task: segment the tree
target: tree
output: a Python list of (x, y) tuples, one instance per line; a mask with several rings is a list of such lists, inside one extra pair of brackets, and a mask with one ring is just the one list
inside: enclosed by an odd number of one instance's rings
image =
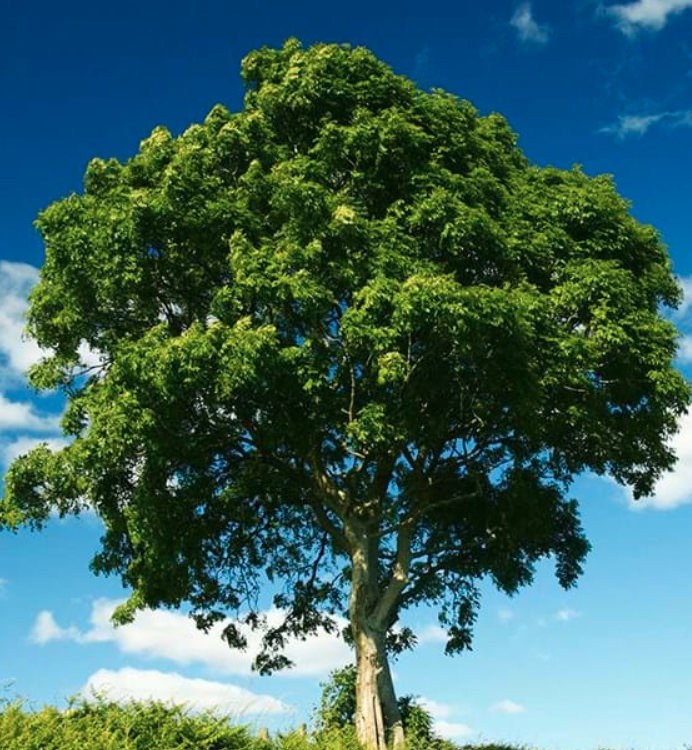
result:
[[(256, 595), (266, 579), (278, 587), (274, 603), (286, 613), (282, 625), (267, 629), (256, 667), (265, 672), (287, 665), (281, 650), (287, 637), (335, 627), (333, 618), (346, 604), (357, 661), (357, 733), (370, 749), (404, 745), (404, 735), (387, 655), (413, 641), (412, 633), (394, 628), (403, 610), (426, 601), (438, 607), (450, 653), (469, 647), (482, 576), (510, 594), (531, 582), (537, 560), (553, 557), (560, 584), (573, 586), (589, 546), (568, 487), (580, 471), (607, 473), (642, 497), (674, 460), (668, 442), (689, 400), (688, 386), (672, 365), (677, 333), (658, 308), (677, 304), (680, 292), (658, 232), (635, 221), (610, 178), (530, 165), (503, 117), (480, 116), (470, 104), (442, 91), (424, 92), (361, 48), (319, 44), (305, 50), (293, 39), (281, 49), (252, 52), (241, 65), (247, 89), (243, 112), (233, 114), (219, 106), (177, 138), (157, 127), (129, 162), (94, 160), (87, 167), (83, 191), (49, 206), (37, 220), (47, 251), (40, 282), (32, 294), (27, 331), (51, 354), (29, 374), (36, 389), (62, 388), (69, 401), (62, 425), (74, 442), (56, 453), (40, 446), (15, 462), (7, 473), (2, 513), (4, 527), (42, 526), (52, 513), (76, 513), (90, 505), (106, 526), (93, 570), (120, 576), (132, 594), (115, 619), (126, 622), (139, 608), (186, 605), (203, 630), (239, 610), (245, 624), (263, 626)], [(230, 647), (246, 646), (241, 627), (230, 623), (224, 633)], [(97, 366), (79, 364), (86, 345), (101, 356)]]

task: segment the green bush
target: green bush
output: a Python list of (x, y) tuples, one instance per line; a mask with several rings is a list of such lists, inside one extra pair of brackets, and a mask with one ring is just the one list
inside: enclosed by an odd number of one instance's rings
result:
[(66, 711), (47, 706), (38, 711), (29, 711), (21, 701), (0, 705), (0, 749), (5, 750), (262, 750), (260, 741), (252, 737), (244, 726), (231, 726), (226, 718), (208, 713), (193, 715), (183, 707), (153, 702), (139, 703), (133, 702), (123, 706), (104, 700), (87, 701), (80, 700), (70, 703)]
[[(318, 714), (318, 730), (310, 736), (300, 732), (278, 733), (269, 740), (255, 737), (243, 726), (232, 725), (227, 717), (209, 713), (193, 714), (183, 706), (173, 706), (157, 702), (133, 702), (123, 705), (101, 699), (91, 701), (77, 700), (70, 702), (64, 711), (51, 706), (32, 711), (21, 701), (0, 701), (0, 750), (361, 750), (352, 723), (335, 721), (335, 717), (347, 718), (348, 702), (339, 703), (349, 682), (348, 671), (330, 679), (333, 690), (327, 690)], [(400, 702), (407, 730), (409, 750), (517, 750), (503, 745), (461, 747), (434, 736), (429, 714), (409, 697)], [(320, 713), (330, 706), (337, 710), (323, 714), (320, 725)], [(324, 719), (332, 716), (332, 724), (326, 727)]]

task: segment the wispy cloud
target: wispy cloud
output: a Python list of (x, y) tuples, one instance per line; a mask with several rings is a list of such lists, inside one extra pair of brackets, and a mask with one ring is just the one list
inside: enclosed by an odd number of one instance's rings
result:
[(50, 611), (41, 611), (35, 621), (29, 636), (30, 641), (36, 644), (43, 645), (52, 641), (81, 641), (81, 633), (76, 627), (72, 626), (65, 628), (58, 625), (53, 615)]
[(518, 715), (526, 712), (526, 708), (524, 705), (508, 699), (505, 699), (492, 705), (491, 710), (496, 713), (500, 713), (508, 715)]
[(516, 9), (510, 20), (510, 24), (515, 30), (519, 39), (522, 43), (531, 44), (544, 45), (549, 41), (550, 35), (550, 27), (544, 24), (540, 24), (534, 19), (531, 2), (522, 2)]
[(629, 114), (619, 116), (615, 122), (600, 128), (598, 132), (614, 136), (619, 140), (623, 140), (631, 136), (643, 137), (653, 126), (660, 125), (672, 129), (683, 127), (692, 127), (692, 109), (684, 110), (665, 111), (645, 114)]
[(124, 668), (117, 671), (102, 669), (91, 675), (80, 693), (88, 699), (96, 695), (104, 695), (117, 702), (156, 700), (185, 705), (193, 710), (216, 710), (236, 717), (251, 714), (285, 714), (291, 711), (290, 707), (274, 697), (254, 693), (235, 685), (214, 681), (186, 678), (178, 673)]
[(580, 613), (572, 609), (566, 607), (561, 609), (555, 614), (554, 619), (560, 622), (567, 622), (572, 620), (580, 616)]
[(636, 0), (633, 2), (600, 7), (600, 13), (610, 19), (620, 31), (628, 37), (633, 38), (642, 31), (658, 32), (665, 27), (670, 18), (692, 8), (692, 0)]
[[(59, 625), (50, 611), (43, 611), (38, 616), (31, 633), (32, 642), (43, 645), (52, 641), (69, 640), (83, 645), (97, 643), (113, 643), (123, 653), (149, 658), (165, 659), (180, 665), (201, 664), (219, 673), (246, 675), (252, 674), (251, 664), (260, 647), (261, 632), (240, 626), (248, 641), (248, 650), (229, 649), (220, 635), (225, 623), (220, 623), (207, 634), (197, 629), (192, 620), (184, 614), (165, 610), (148, 610), (139, 612), (132, 623), (118, 627), (112, 625), (111, 616), (119, 602), (100, 598), (93, 604), (90, 619), (90, 629), (83, 631), (73, 625), (65, 627)], [(316, 635), (303, 640), (290, 640), (285, 653), (295, 664), (293, 668), (284, 673), (293, 676), (319, 676), (352, 661), (352, 652), (340, 636), (321, 631)], [(265, 613), (270, 626), (279, 624), (282, 616), (278, 610), (270, 610)]]
[(514, 619), (514, 612), (507, 608), (502, 608), (498, 610), (498, 616), (499, 620), (503, 623), (507, 623)]

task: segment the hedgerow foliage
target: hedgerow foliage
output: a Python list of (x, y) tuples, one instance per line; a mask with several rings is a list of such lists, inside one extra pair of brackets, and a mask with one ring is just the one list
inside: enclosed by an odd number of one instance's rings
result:
[(231, 725), (227, 718), (209, 713), (194, 715), (181, 706), (172, 706), (156, 702), (138, 703), (132, 702), (125, 706), (103, 700), (87, 701), (72, 702), (65, 711), (49, 705), (37, 711), (29, 711), (20, 700), (0, 707), (0, 749), (5, 750), (261, 750), (264, 743), (252, 737), (245, 727)]
[[(268, 741), (252, 735), (247, 726), (233, 725), (225, 715), (208, 713), (194, 714), (182, 706), (173, 706), (157, 702), (133, 702), (123, 705), (101, 699), (88, 702), (80, 699), (69, 704), (65, 711), (49, 705), (39, 710), (29, 710), (22, 701), (0, 702), (0, 750), (360, 750), (352, 724), (320, 725), (315, 733), (309, 736), (295, 732), (277, 734)], [(409, 723), (415, 750), (469, 750), (435, 737), (429, 725), (426, 731), (418, 731)], [(408, 716), (415, 725), (425, 713), (419, 706)], [(475, 746), (472, 750), (516, 750), (505, 746), (489, 745), (483, 747)]]

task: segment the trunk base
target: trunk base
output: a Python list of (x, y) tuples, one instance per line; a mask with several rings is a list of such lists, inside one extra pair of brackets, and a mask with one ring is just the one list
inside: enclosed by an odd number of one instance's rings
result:
[(356, 732), (359, 742), (368, 750), (387, 750), (389, 741), (393, 750), (405, 750), (405, 734), (397, 701), (395, 695), (386, 652), (384, 634), (375, 632), (370, 628), (361, 628), (356, 635), (357, 670), (356, 693)]

